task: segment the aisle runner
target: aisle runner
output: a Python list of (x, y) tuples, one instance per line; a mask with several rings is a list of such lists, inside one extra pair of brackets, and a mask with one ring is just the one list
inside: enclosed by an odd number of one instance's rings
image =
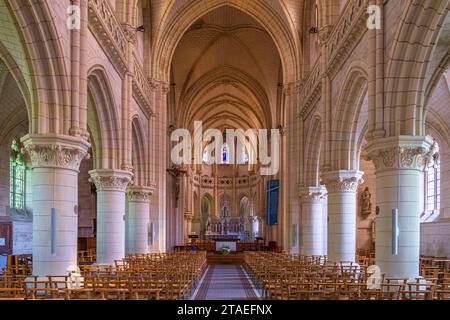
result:
[(259, 298), (252, 286), (248, 278), (240, 265), (210, 265), (210, 266), (207, 272), (199, 286), (198, 290), (194, 298), (196, 300), (254, 300)]

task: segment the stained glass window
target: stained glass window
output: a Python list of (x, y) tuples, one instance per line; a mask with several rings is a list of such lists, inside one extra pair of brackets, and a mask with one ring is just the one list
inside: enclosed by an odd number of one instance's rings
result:
[(20, 209), (18, 210), (24, 209), (25, 203), (25, 166), (18, 141), (14, 139), (11, 146), (10, 165), (10, 207), (13, 208)]
[(224, 164), (228, 164), (230, 163), (230, 159), (229, 148), (227, 143), (225, 143), (222, 147), (222, 163)]
[(425, 212), (431, 214), (438, 213), (440, 208), (440, 170), (439, 147), (436, 142), (434, 143), (432, 156), (428, 160), (426, 164), (424, 172), (425, 200)]

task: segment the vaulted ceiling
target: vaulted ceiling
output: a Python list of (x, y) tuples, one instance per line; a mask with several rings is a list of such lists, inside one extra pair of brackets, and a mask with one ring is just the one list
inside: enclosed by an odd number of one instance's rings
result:
[(205, 128), (216, 128), (222, 130), (228, 128), (269, 128), (273, 125), (274, 114), (279, 96), (279, 85), (281, 74), (281, 61), (276, 47), (270, 35), (251, 17), (235, 8), (228, 6), (222, 6), (197, 20), (185, 34), (179, 43), (172, 61), (173, 102), (178, 125), (191, 128), (194, 120), (202, 120)]

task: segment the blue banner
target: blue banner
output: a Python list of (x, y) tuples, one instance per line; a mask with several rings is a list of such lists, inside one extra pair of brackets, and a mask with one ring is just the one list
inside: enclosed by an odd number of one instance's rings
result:
[(266, 221), (267, 225), (276, 225), (278, 222), (278, 214), (279, 192), (279, 181), (278, 179), (276, 180), (271, 180), (267, 182), (266, 199)]

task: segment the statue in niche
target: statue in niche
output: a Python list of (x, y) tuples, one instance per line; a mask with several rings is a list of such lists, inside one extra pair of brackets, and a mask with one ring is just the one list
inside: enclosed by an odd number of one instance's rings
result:
[(207, 223), (206, 222), (207, 228), (206, 226), (207, 232), (211, 232), (212, 231), (211, 228), (211, 218), (212, 217), (208, 216)]
[(221, 216), (222, 218), (226, 218), (230, 216), (228, 205), (228, 200), (226, 199), (224, 199), (221, 210)]
[(366, 187), (364, 191), (361, 195), (360, 200), (361, 198), (360, 204), (361, 202), (361, 213), (362, 217), (366, 218), (370, 215), (372, 211), (371, 194), (368, 187)]
[(185, 167), (178, 165), (173, 165), (171, 168), (167, 169), (167, 172), (172, 175), (175, 179), (175, 207), (178, 208), (178, 204), (180, 195), (180, 191), (181, 179), (183, 175), (187, 173), (187, 169)]

